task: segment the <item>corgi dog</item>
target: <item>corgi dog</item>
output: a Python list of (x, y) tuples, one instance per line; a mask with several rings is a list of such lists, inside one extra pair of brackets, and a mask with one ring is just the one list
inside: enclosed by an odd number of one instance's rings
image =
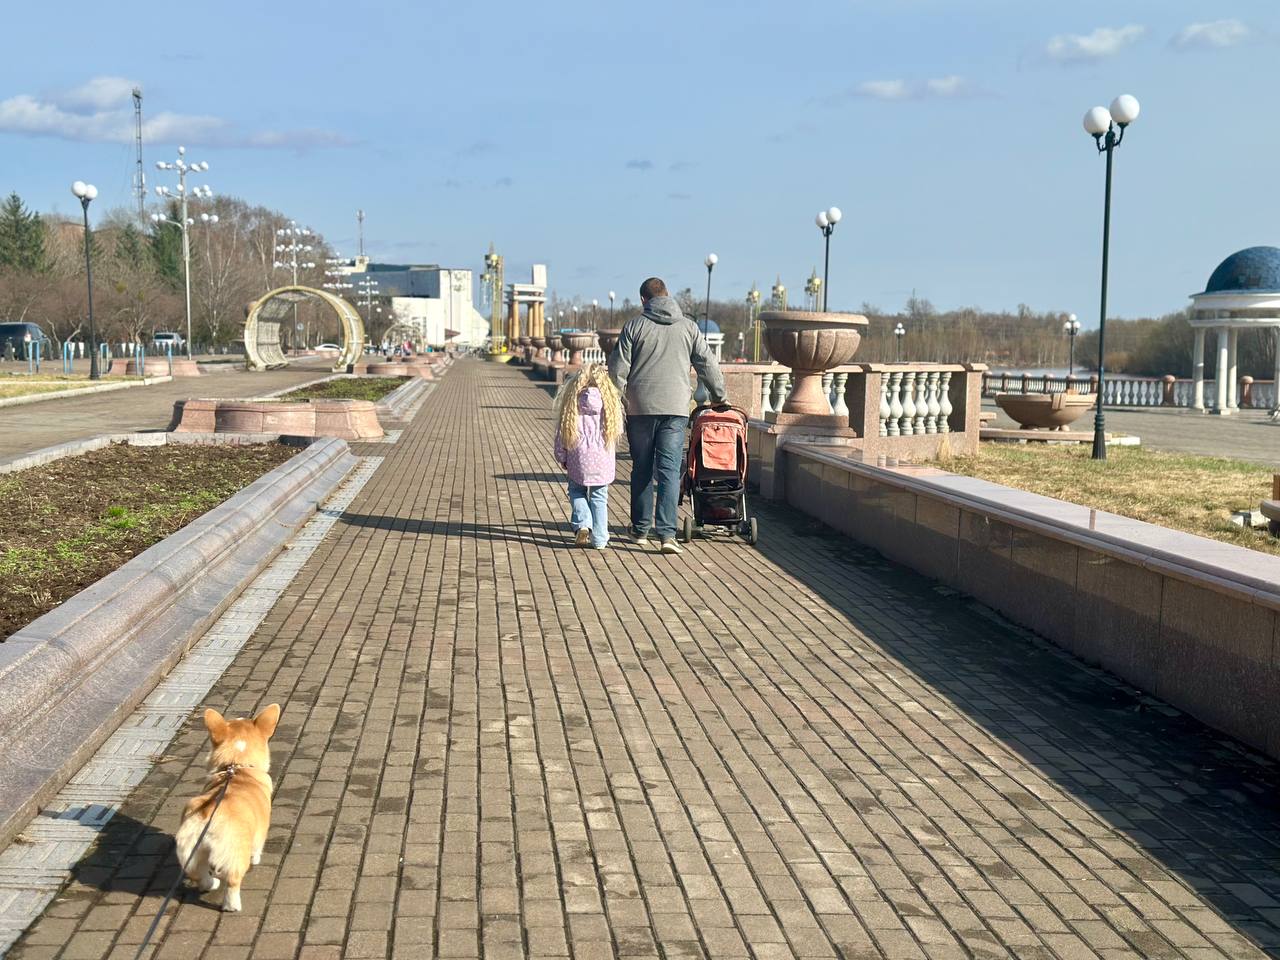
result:
[[(273, 788), (268, 741), (277, 727), (282, 708), (272, 703), (252, 719), (227, 720), (214, 709), (205, 710), (204, 721), (213, 745), (208, 759), (209, 777), (201, 794), (188, 801), (175, 837), (178, 862), (186, 865), (187, 877), (203, 891), (212, 891), (224, 886), (222, 909), (230, 912), (241, 911), (240, 885), (251, 864), (259, 864), (269, 826)], [(226, 789), (221, 804), (213, 811), (225, 783)], [(199, 839), (208, 823), (208, 832)]]

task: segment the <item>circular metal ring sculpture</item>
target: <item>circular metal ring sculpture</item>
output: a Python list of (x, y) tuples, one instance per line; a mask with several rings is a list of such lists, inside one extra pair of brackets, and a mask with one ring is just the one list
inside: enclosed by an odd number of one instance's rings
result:
[(281, 323), (286, 321), (291, 307), (302, 300), (317, 299), (331, 307), (338, 316), (343, 337), (342, 348), (333, 368), (334, 372), (346, 372), (362, 356), (365, 335), (363, 321), (356, 309), (347, 301), (328, 292), (300, 285), (289, 285), (272, 290), (249, 306), (245, 323), (244, 342), (247, 368), (253, 370), (267, 370), (287, 365), (288, 361), (282, 350), (280, 331)]

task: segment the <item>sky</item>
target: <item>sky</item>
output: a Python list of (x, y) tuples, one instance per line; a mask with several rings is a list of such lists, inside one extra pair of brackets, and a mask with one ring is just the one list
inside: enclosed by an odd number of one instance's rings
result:
[(530, 263), (547, 263), (551, 288), (563, 297), (634, 299), (644, 277), (662, 275), (671, 288), (705, 289), (707, 252), (717, 253), (712, 295), (741, 301), (753, 283), (766, 293), (779, 274), (796, 302), (811, 268), (822, 270), (823, 241), (813, 215), (834, 204), (845, 214), (831, 237), (830, 309), (899, 308), (913, 291), (938, 306), (1072, 311), (1089, 327), (1097, 324), (1105, 163), (1080, 124), (1086, 110), (1129, 92), (1143, 107), (1115, 155), (1109, 316), (1156, 315), (1184, 307), (1223, 257), (1245, 246), (1280, 243), (1280, 124), (1275, 115), (1280, 6), (1272, 0), (967, 0), (649, 0), (645, 3), (376, 0), (354, 3), (231, 0), (165, 7), (67, 1), (10, 6), (0, 76), (0, 193), (15, 190), (36, 210), (79, 213), (68, 185), (81, 178), (100, 187), (94, 213), (129, 204), (134, 162), (131, 86), (144, 89), (145, 161), (150, 183), (170, 183), (153, 165), (184, 144), (214, 191), (272, 207), (323, 232), (344, 255), (356, 252), (356, 208), (366, 211), (366, 248), (378, 260), (482, 268), (490, 241), (505, 256), (508, 280), (527, 281)]

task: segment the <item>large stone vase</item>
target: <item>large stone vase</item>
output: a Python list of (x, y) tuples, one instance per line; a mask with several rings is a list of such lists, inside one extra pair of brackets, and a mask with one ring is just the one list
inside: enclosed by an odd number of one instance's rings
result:
[(996, 404), (1025, 430), (1041, 429), (1067, 431), (1075, 421), (1096, 407), (1096, 394), (1064, 393), (1053, 394), (996, 393), (994, 397)]
[(521, 354), (523, 359), (526, 363), (530, 361), (532, 356), (531, 347), (532, 349), (532, 338), (526, 335), (522, 335), (517, 338), (517, 343), (521, 350)]
[(618, 342), (621, 332), (621, 328), (607, 328), (596, 331), (596, 334), (600, 347), (605, 356), (606, 360), (610, 357)]
[(565, 347), (570, 351), (569, 364), (573, 366), (581, 365), (583, 360), (583, 352), (591, 347), (596, 341), (596, 334), (589, 332), (571, 332), (560, 334)]
[(868, 325), (867, 317), (859, 314), (794, 311), (764, 311), (759, 316), (765, 325), (764, 336), (771, 356), (781, 364), (791, 368), (793, 381), (791, 392), (780, 412), (785, 415), (831, 417), (831, 410), (822, 382), (824, 371), (850, 362), (857, 351), (861, 338), (861, 329)]
[(546, 339), (549, 350), (548, 360), (553, 363), (563, 361), (563, 357), (562, 352), (564, 348), (561, 334), (555, 333), (548, 336)]
[(547, 337), (535, 336), (530, 339), (533, 347), (533, 358), (538, 358), (542, 356), (542, 352), (548, 347)]

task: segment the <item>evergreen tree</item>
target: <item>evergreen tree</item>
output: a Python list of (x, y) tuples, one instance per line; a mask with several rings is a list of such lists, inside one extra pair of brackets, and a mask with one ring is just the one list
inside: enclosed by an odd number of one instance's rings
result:
[(0, 267), (8, 267), (24, 272), (41, 272), (48, 266), (45, 248), (44, 226), (40, 216), (26, 209), (16, 192), (11, 194), (0, 207)]
[(150, 251), (157, 271), (163, 280), (175, 289), (182, 286), (182, 230), (175, 224), (181, 215), (179, 205), (175, 202), (170, 204), (166, 214), (167, 220), (176, 222), (164, 222), (154, 225), (150, 238)]

